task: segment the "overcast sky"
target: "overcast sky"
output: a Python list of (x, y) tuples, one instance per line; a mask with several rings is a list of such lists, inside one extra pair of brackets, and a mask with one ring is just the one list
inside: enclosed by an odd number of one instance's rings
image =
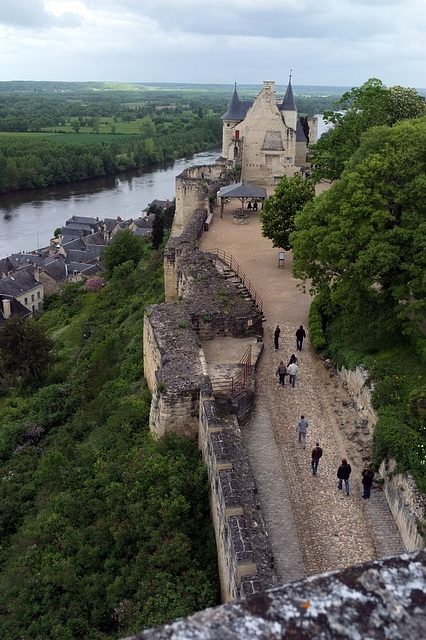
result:
[(292, 68), (294, 85), (323, 85), (358, 86), (371, 77), (377, 77), (389, 86), (397, 84), (419, 88), (426, 88), (426, 0), (0, 0), (0, 80), (35, 80), (216, 83), (260, 84), (265, 80), (273, 80), (284, 85)]

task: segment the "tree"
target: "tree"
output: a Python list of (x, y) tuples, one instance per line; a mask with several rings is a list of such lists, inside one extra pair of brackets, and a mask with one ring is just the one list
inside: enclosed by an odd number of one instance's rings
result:
[(161, 208), (156, 205), (151, 205), (148, 211), (149, 214), (154, 214), (155, 216), (152, 227), (152, 241), (153, 247), (156, 251), (160, 246), (164, 237), (164, 227), (165, 229), (164, 220), (164, 212)]
[(133, 234), (130, 230), (127, 229), (116, 234), (111, 244), (106, 247), (102, 253), (102, 263), (106, 269), (109, 276), (113, 274), (114, 268), (125, 262), (131, 261), (135, 269), (143, 255), (145, 243), (144, 239)]
[(75, 119), (70, 122), (71, 127), (74, 131), (75, 133), (79, 133), (81, 127), (80, 123), (78, 119)]
[(305, 282), (309, 280), (312, 293), (329, 293), (334, 306), (350, 314), (374, 308), (376, 316), (392, 325), (399, 321), (423, 321), (426, 308), (426, 282), (424, 277), (426, 260), (426, 160), (424, 153), (424, 142), (426, 138), (426, 118), (398, 123), (392, 127), (376, 127), (365, 133), (360, 147), (348, 164), (339, 181), (302, 210), (295, 218), (296, 231), (290, 236), (294, 249), (293, 275)]
[(322, 137), (312, 148), (311, 162), (314, 167), (312, 175), (316, 181), (323, 179), (334, 180), (340, 177), (346, 164), (361, 143), (361, 137), (363, 133), (373, 126), (384, 125), (392, 125), (401, 120), (420, 116), (426, 114), (426, 103), (416, 90), (399, 87), (386, 88), (380, 80), (372, 78), (359, 87), (345, 93), (336, 104), (337, 111), (324, 111), (324, 120), (335, 126), (327, 135)]
[(309, 179), (303, 179), (298, 173), (290, 178), (283, 176), (276, 188), (273, 195), (265, 200), (263, 211), (260, 212), (260, 219), (262, 223), (262, 235), (272, 240), (273, 246), (287, 250), (291, 250), (290, 235), (294, 228), (294, 220), (295, 216), (303, 207), (306, 203), (311, 201), (315, 194), (314, 183)]
[(15, 379), (21, 377), (26, 381), (36, 381), (40, 380), (42, 372), (50, 362), (51, 341), (46, 335), (42, 327), (33, 319), (12, 318), (5, 323), (0, 331), (0, 360), (1, 374), (5, 376), (10, 375)]

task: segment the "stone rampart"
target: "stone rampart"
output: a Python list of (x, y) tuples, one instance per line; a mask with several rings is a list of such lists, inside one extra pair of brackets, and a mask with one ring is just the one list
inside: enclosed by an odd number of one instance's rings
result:
[(426, 636), (426, 550), (384, 559), (338, 571), (317, 575), (295, 583), (281, 586), (264, 593), (257, 593), (249, 598), (199, 612), (190, 617), (177, 620), (158, 629), (146, 630), (126, 640), (251, 640), (280, 640), (293, 638), (300, 640), (382, 640), (386, 638), (394, 640), (423, 640)]
[[(164, 260), (166, 303), (147, 308), (144, 323), (144, 371), (152, 395), (150, 429), (158, 438), (169, 431), (197, 440), (207, 466), (210, 484), (211, 513), (215, 531), (222, 599), (228, 601), (274, 586), (276, 582), (272, 552), (264, 526), (254, 480), (241, 438), (237, 417), (245, 419), (251, 410), (254, 396), (254, 374), (248, 377), (248, 387), (225, 401), (226, 411), (221, 406), (221, 415), (226, 414), (227, 418), (219, 417), (206, 362), (200, 341), (213, 339), (218, 336), (231, 336), (236, 339), (263, 335), (262, 313), (234, 279), (229, 280), (216, 269), (217, 257), (201, 252), (197, 249), (198, 239), (203, 232), (207, 211), (199, 206), (198, 196), (189, 199), (196, 206), (179, 236), (170, 238), (165, 250)], [(191, 168), (184, 180), (199, 180), (199, 171)], [(195, 182), (192, 194), (199, 188)]]

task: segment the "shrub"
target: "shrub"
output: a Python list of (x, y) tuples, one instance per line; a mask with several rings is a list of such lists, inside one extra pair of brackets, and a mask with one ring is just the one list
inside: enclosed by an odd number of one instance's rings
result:
[(320, 311), (318, 298), (315, 298), (311, 304), (309, 316), (309, 327), (311, 343), (313, 347), (316, 352), (320, 351), (326, 347), (326, 341), (322, 325), (322, 319)]

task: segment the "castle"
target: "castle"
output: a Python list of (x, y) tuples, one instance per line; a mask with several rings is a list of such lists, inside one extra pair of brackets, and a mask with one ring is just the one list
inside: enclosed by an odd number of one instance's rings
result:
[[(235, 166), (241, 166), (241, 179), (246, 182), (265, 186), (277, 184), (283, 174), (290, 177), (297, 173), (304, 173), (307, 167), (307, 151), (308, 141), (297, 113), (290, 77), (285, 96), (281, 102), (277, 101), (274, 81), (264, 81), (262, 90), (254, 100), (239, 100), (236, 85), (226, 113), (222, 116), (223, 128), (222, 157)], [(317, 141), (317, 118), (308, 118), (309, 134), (309, 144)]]

